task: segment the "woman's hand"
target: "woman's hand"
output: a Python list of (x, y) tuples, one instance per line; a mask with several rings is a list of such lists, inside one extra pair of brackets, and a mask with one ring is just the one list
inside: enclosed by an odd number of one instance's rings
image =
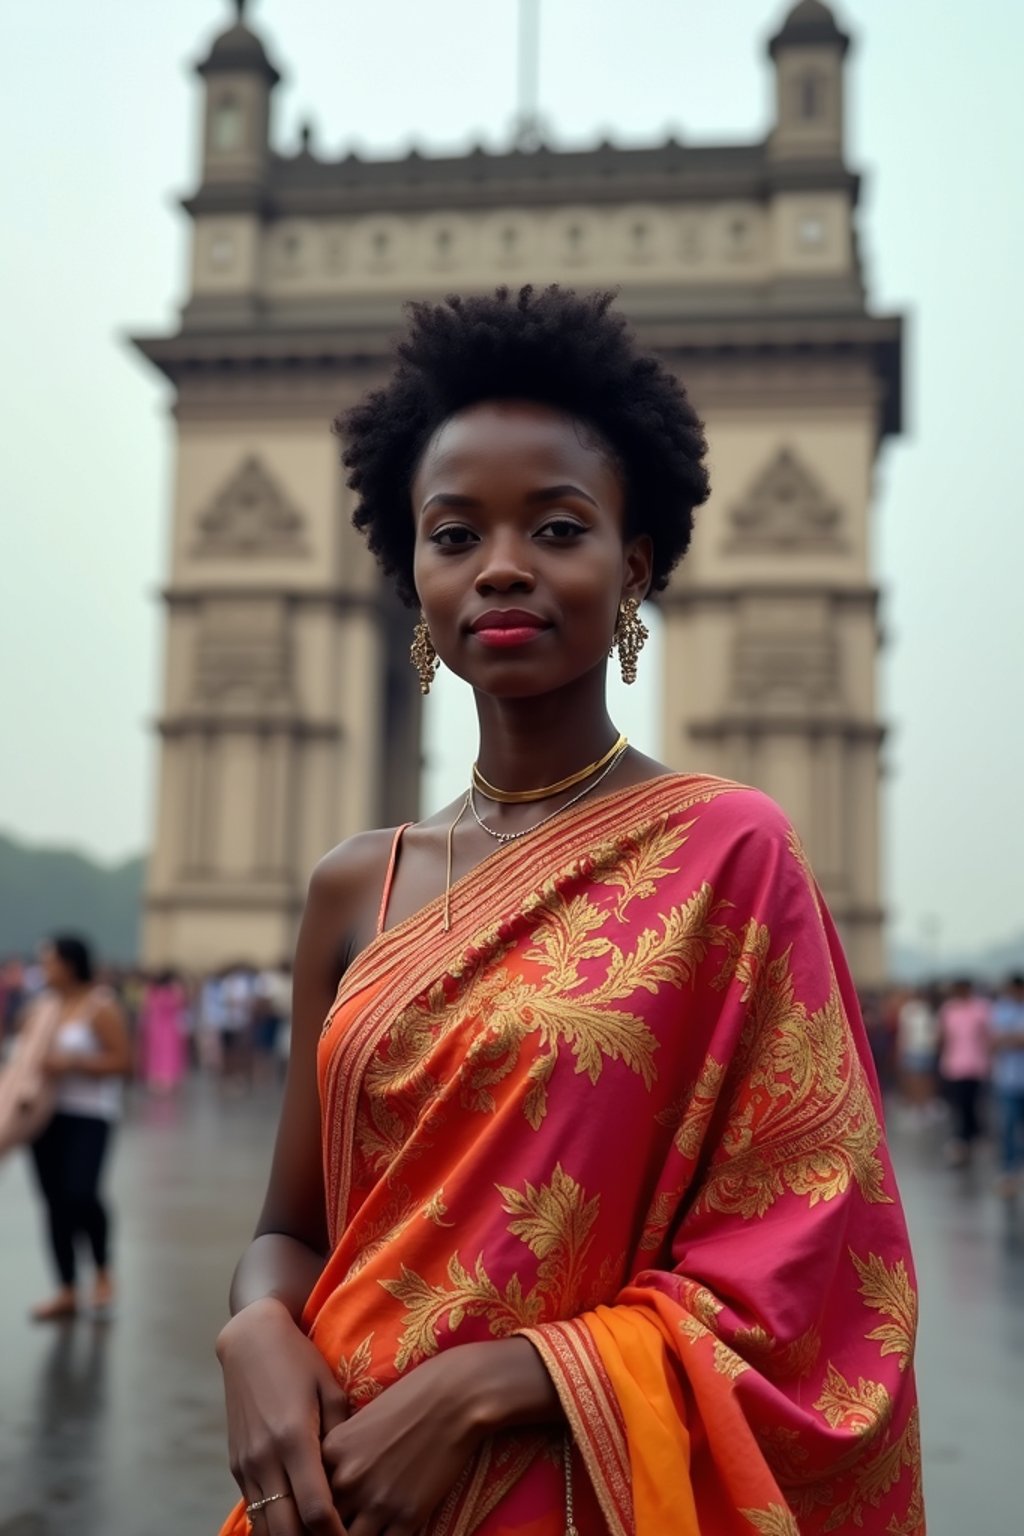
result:
[(227, 1409), (230, 1467), (246, 1503), (281, 1493), (289, 1495), (267, 1506), (257, 1518), (256, 1528), (262, 1536), (345, 1536), (321, 1457), (321, 1439), (344, 1421), (347, 1410), (345, 1396), (322, 1355), (300, 1330), (285, 1305), (269, 1296), (242, 1309), (226, 1324), (217, 1341), (217, 1354), (223, 1371)]
[(558, 1421), (560, 1414), (557, 1396), (541, 1358), (525, 1338), (457, 1346), (417, 1367), (323, 1439), (322, 1454), (336, 1504), (348, 1536), (414, 1536), (446, 1496), (482, 1440), (504, 1425)]

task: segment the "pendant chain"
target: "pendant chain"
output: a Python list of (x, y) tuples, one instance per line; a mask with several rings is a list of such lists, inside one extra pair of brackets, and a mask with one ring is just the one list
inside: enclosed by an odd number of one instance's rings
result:
[(566, 1519), (565, 1536), (581, 1536), (574, 1521), (574, 1497), (571, 1450), (571, 1437), (567, 1434), (563, 1442), (563, 1456), (565, 1487), (565, 1513)]
[(449, 826), (446, 838), (446, 873), (443, 915), (443, 931), (447, 933), (451, 927), (451, 895), (453, 856), (453, 842), (454, 832), (464, 816), (467, 809), (471, 807), (472, 792), (468, 791), (460, 806), (458, 813)]

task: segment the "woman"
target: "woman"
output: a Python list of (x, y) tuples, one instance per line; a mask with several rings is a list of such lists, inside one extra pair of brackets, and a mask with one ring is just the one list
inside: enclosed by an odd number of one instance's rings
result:
[(184, 1072), (187, 1023), (187, 995), (175, 972), (167, 971), (158, 976), (146, 986), (141, 1006), (140, 1029), (143, 1047), (143, 1075), (146, 1085), (154, 1092), (164, 1094), (172, 1093), (179, 1085)]
[(952, 1167), (963, 1167), (970, 1163), (976, 1143), (982, 1133), (980, 1098), (990, 1070), (990, 1044), (991, 1004), (977, 993), (970, 979), (954, 981), (950, 996), (939, 1009), (939, 1071), (950, 1101), (953, 1113), (953, 1134), (947, 1152), (947, 1160)]
[(897, 1051), (904, 1099), (910, 1113), (918, 1122), (927, 1122), (935, 1103), (938, 1030), (938, 1018), (928, 988), (918, 987), (909, 992), (898, 1008), (896, 1036)]
[(60, 1283), (55, 1296), (36, 1307), (30, 1316), (39, 1323), (71, 1318), (78, 1310), (76, 1243), (85, 1237), (90, 1247), (96, 1272), (89, 1308), (94, 1314), (107, 1315), (113, 1306), (114, 1288), (109, 1251), (109, 1215), (100, 1194), (101, 1178), (114, 1124), (120, 1117), (124, 1079), (131, 1067), (131, 1053), (125, 1020), (111, 993), (96, 986), (93, 959), (88, 945), (76, 936), (56, 936), (43, 946), (40, 957), (48, 993), (40, 1004), (57, 1010), (51, 1047), (44, 1061), (45, 1072), (56, 1082), (55, 1114), (31, 1148), (39, 1184), (47, 1208), (51, 1248)]
[(624, 744), (605, 710), (605, 669), (613, 639), (627, 680), (646, 634), (636, 610), (684, 552), (707, 487), (702, 426), (675, 380), (635, 348), (606, 296), (526, 290), (415, 308), (394, 378), (342, 422), (358, 526), (403, 596), (422, 607), (412, 653), (426, 691), (439, 657), (474, 689), (481, 737), (471, 788), (446, 810), (415, 825), (353, 837), (314, 871), (296, 951), (292, 1055), (271, 1181), (256, 1237), (239, 1264), (218, 1349), (226, 1384), (231, 1464), (244, 1496), (224, 1532), (373, 1536), (407, 1533), (721, 1533), (922, 1530), (912, 1358), (916, 1308), (904, 1226), (882, 1138), (877, 1093), (844, 959), (794, 833), (761, 793), (708, 776), (675, 774)]

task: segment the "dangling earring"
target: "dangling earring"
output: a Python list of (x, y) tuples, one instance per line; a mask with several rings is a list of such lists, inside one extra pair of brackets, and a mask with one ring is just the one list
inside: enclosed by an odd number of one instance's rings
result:
[(622, 600), (613, 638), (613, 647), (618, 646), (623, 683), (632, 684), (636, 680), (638, 654), (649, 637), (649, 631), (639, 617), (639, 601), (629, 596)]
[(425, 619), (422, 614), (414, 630), (414, 637), (410, 650), (410, 659), (419, 674), (421, 695), (428, 695), (431, 683), (439, 665), (439, 659), (433, 644)]

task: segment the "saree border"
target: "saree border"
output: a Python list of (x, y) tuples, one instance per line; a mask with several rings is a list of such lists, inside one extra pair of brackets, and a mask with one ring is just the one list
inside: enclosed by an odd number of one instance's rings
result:
[(625, 1421), (593, 1338), (582, 1319), (569, 1319), (519, 1331), (542, 1356), (581, 1454), (611, 1536), (635, 1536), (631, 1467)]

